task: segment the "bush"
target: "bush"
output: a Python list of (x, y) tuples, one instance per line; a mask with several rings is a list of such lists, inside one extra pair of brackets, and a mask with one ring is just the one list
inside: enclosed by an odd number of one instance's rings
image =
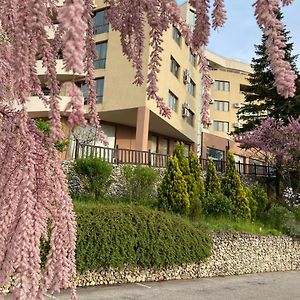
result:
[(211, 239), (207, 233), (198, 225), (197, 227), (182, 218), (159, 212), (143, 207), (138, 206), (114, 205), (101, 205), (94, 203), (75, 203), (75, 208), (77, 217), (78, 231), (76, 255), (77, 268), (80, 273), (97, 270), (102, 267), (122, 267), (125, 265), (147, 267), (162, 267), (198, 262), (211, 255)]
[(84, 190), (80, 196), (79, 194), (79, 198), (84, 200), (89, 199), (100, 201), (105, 195), (111, 183), (109, 179), (112, 172), (112, 167), (109, 163), (104, 160), (100, 158), (84, 158), (75, 160), (74, 166), (74, 170), (80, 179), (83, 185)]
[(250, 202), (251, 213), (252, 218), (260, 219), (262, 218), (268, 204), (268, 196), (266, 192), (262, 186), (261, 186), (257, 181), (251, 189), (251, 195), (256, 204), (256, 208), (255, 212), (252, 212), (252, 206), (253, 206)]
[(286, 208), (282, 206), (277, 204), (273, 204), (270, 209), (266, 212), (264, 218), (264, 222), (268, 225), (279, 230), (283, 231), (283, 228), (286, 223), (290, 221), (294, 221), (295, 217), (293, 213)]
[(123, 196), (131, 201), (134, 201), (138, 203), (145, 204), (150, 201), (154, 199), (154, 188), (159, 178), (159, 172), (151, 168), (144, 166), (139, 165), (135, 166), (125, 165), (122, 169), (122, 174), (125, 180), (125, 190)]
[(189, 197), (187, 188), (187, 184), (183, 175), (180, 169), (178, 160), (176, 156), (171, 156), (168, 160), (167, 167), (165, 173), (158, 191), (158, 202), (159, 208), (163, 210), (181, 214), (185, 214), (189, 211), (190, 205)]
[(251, 213), (251, 218), (252, 220), (256, 220), (257, 218), (256, 219), (257, 214), (258, 206), (257, 202), (254, 196), (250, 187), (244, 187), (244, 190), (246, 194), (247, 199), (248, 199), (250, 211)]
[(231, 215), (232, 209), (233, 209), (231, 201), (225, 196), (221, 193), (217, 193), (215, 194), (209, 194), (206, 200), (206, 202), (204, 208), (205, 211), (207, 215), (218, 217), (230, 217)]
[(222, 191), (226, 197), (227, 197), (232, 201), (233, 207), (233, 217), (237, 218), (248, 219), (250, 218), (250, 213), (249, 202), (245, 191), (241, 182), (241, 180), (235, 165), (235, 161), (233, 153), (229, 150), (227, 154), (226, 168), (224, 176), (222, 182)]
[(220, 193), (221, 191), (220, 181), (217, 174), (215, 165), (211, 159), (208, 159), (207, 162), (207, 166), (205, 184), (205, 192), (207, 197), (210, 194)]
[(181, 171), (184, 176), (188, 176), (190, 173), (189, 163), (188, 159), (185, 155), (184, 150), (184, 143), (180, 142), (176, 142), (175, 147), (173, 152), (173, 156), (177, 158), (178, 160), (179, 167)]
[(188, 190), (190, 202), (190, 209), (189, 214), (192, 219), (196, 219), (199, 215), (201, 212), (205, 196), (205, 190), (202, 175), (201, 165), (198, 158), (195, 153), (191, 150), (190, 150), (188, 158), (190, 174), (187, 179)]

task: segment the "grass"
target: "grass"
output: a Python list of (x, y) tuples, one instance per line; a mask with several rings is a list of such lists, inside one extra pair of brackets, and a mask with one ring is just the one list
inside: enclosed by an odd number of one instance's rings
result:
[(275, 229), (266, 226), (258, 222), (239, 220), (234, 220), (227, 218), (217, 218), (206, 216), (201, 216), (197, 222), (208, 229), (213, 232), (236, 232), (249, 233), (259, 235), (281, 235), (282, 233)]

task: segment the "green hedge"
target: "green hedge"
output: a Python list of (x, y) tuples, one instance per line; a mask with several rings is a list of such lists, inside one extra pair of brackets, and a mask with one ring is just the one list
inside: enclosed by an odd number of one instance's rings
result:
[(185, 263), (199, 262), (210, 255), (212, 242), (210, 237), (206, 231), (179, 217), (164, 213), (155, 211), (144, 207), (120, 205), (103, 205), (88, 203), (76, 203), (75, 208), (77, 216), (78, 229), (77, 244), (77, 255), (76, 260), (79, 273), (96, 270), (102, 267), (122, 267), (126, 264), (131, 266), (152, 267), (160, 267), (178, 265)]

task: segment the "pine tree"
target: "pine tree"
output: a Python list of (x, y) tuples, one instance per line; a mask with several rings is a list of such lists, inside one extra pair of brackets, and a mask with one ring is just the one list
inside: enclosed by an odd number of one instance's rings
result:
[[(268, 116), (273, 117), (276, 119), (281, 119), (287, 124), (289, 117), (295, 117), (300, 115), (300, 80), (296, 65), (296, 62), (298, 55), (293, 55), (293, 43), (289, 42), (291, 38), (288, 31), (285, 29), (283, 30), (284, 42), (286, 43), (285, 54), (285, 59), (289, 61), (293, 69), (297, 73), (298, 77), (296, 81), (296, 93), (294, 97), (287, 99), (277, 93), (274, 76), (270, 68), (270, 65), (266, 51), (266, 37), (262, 35), (262, 43), (259, 45), (255, 45), (256, 51), (256, 57), (252, 59), (252, 63), (251, 65), (254, 71), (249, 77), (250, 85), (245, 92), (245, 106), (240, 109), (238, 113), (239, 119), (243, 121), (243, 127), (235, 130), (236, 133), (238, 133), (250, 131), (257, 126)], [(283, 16), (280, 12), (277, 19), (282, 20)]]
[(243, 186), (239, 175), (235, 165), (235, 161), (233, 153), (230, 151), (228, 151), (227, 156), (225, 173), (222, 182), (222, 191), (224, 195), (230, 199), (233, 205), (233, 216), (237, 218), (250, 219), (250, 213), (249, 202), (247, 198), (246, 192)]
[(161, 184), (159, 188), (158, 196), (159, 208), (166, 211), (171, 211), (175, 213), (184, 214), (188, 213), (190, 206), (189, 196), (186, 181), (179, 167), (179, 162), (176, 156), (169, 157), (167, 167)]
[(205, 193), (207, 197), (210, 194), (214, 194), (219, 193), (221, 192), (221, 188), (220, 181), (218, 177), (215, 165), (211, 159), (208, 159), (207, 162), (207, 166), (205, 184)]
[(180, 142), (176, 142), (176, 144), (173, 152), (173, 156), (177, 157), (179, 165), (179, 167), (183, 175), (186, 176), (190, 174), (189, 163), (188, 159), (185, 155), (184, 150), (184, 143)]
[(200, 214), (202, 206), (205, 196), (205, 191), (204, 184), (202, 176), (202, 172), (200, 162), (194, 151), (190, 150), (188, 158), (190, 173), (190, 174), (187, 179), (188, 190), (190, 201), (190, 213), (189, 213), (192, 219), (194, 219)]

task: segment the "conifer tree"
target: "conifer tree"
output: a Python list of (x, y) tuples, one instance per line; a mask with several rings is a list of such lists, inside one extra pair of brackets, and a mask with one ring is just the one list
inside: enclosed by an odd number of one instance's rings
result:
[(173, 156), (177, 157), (179, 165), (179, 167), (183, 175), (185, 176), (190, 174), (189, 162), (187, 157), (185, 156), (184, 149), (184, 143), (180, 142), (176, 142), (176, 144), (173, 152)]
[(205, 196), (205, 191), (204, 184), (202, 176), (202, 172), (200, 162), (194, 151), (190, 150), (188, 158), (190, 173), (190, 174), (187, 179), (188, 190), (190, 201), (190, 216), (194, 219), (200, 214), (202, 206)]
[(233, 153), (228, 150), (226, 164), (226, 168), (224, 176), (222, 180), (222, 191), (224, 195), (230, 199), (233, 205), (233, 216), (237, 218), (250, 219), (250, 213), (249, 202), (246, 193), (244, 189), (239, 175), (235, 165), (235, 161)]
[(208, 159), (207, 162), (207, 166), (205, 184), (205, 193), (207, 197), (210, 194), (214, 194), (219, 193), (221, 192), (221, 188), (220, 181), (218, 177), (215, 165), (211, 159)]
[[(242, 120), (243, 127), (235, 130), (236, 133), (250, 131), (260, 124), (268, 116), (272, 117), (278, 120), (280, 119), (287, 123), (290, 117), (296, 117), (300, 115), (300, 78), (296, 66), (296, 62), (298, 55), (293, 55), (293, 43), (289, 42), (291, 38), (288, 31), (283, 26), (282, 34), (286, 47), (284, 48), (285, 58), (290, 64), (293, 70), (296, 72), (297, 78), (295, 82), (296, 88), (296, 92), (294, 97), (286, 98), (279, 94), (275, 85), (275, 77), (270, 67), (270, 62), (268, 59), (267, 48), (266, 46), (267, 38), (264, 34), (262, 37), (262, 41), (260, 45), (255, 45), (256, 55), (252, 60), (253, 73), (249, 75), (249, 79), (250, 85), (245, 92), (245, 106), (240, 109), (238, 113), (239, 120)], [(278, 21), (283, 19), (282, 13), (279, 12), (277, 17)]]
[(184, 214), (188, 213), (190, 206), (187, 184), (183, 175), (179, 167), (178, 157), (174, 156), (170, 156), (168, 160), (167, 167), (161, 184), (159, 188), (158, 196), (159, 208), (166, 211), (171, 211), (175, 213)]

